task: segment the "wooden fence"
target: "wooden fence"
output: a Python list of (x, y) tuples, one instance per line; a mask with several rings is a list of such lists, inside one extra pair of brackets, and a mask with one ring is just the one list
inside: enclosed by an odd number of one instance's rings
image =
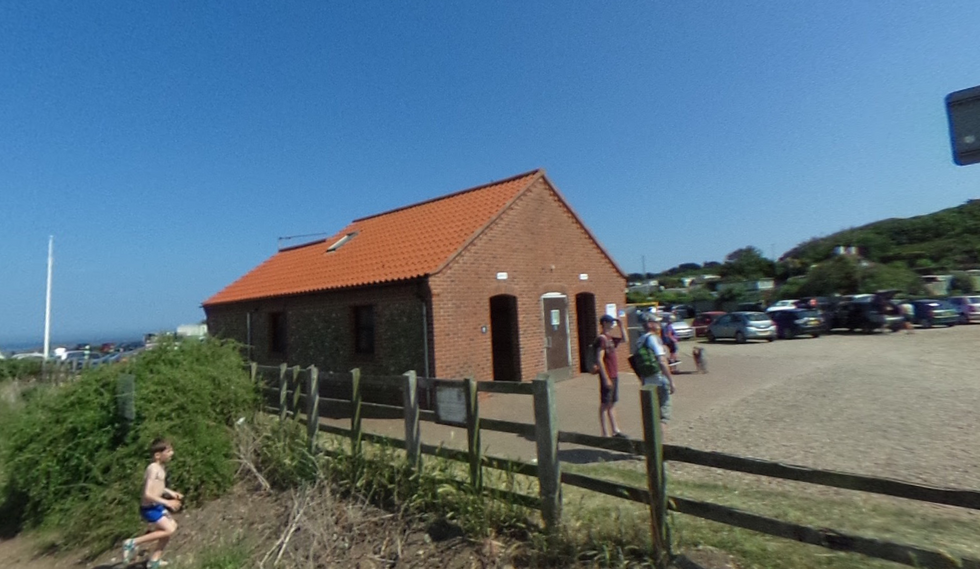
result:
[[(263, 386), (270, 410), (282, 417), (305, 415), (311, 448), (319, 431), (352, 438), (352, 451), (360, 453), (361, 441), (367, 440), (405, 449), (410, 462), (417, 465), (422, 455), (433, 455), (469, 464), (469, 484), (482, 489), (482, 468), (493, 468), (539, 478), (538, 498), (507, 493), (509, 498), (541, 510), (547, 531), (552, 532), (561, 524), (561, 485), (568, 485), (645, 504), (649, 507), (656, 566), (664, 567), (670, 558), (667, 510), (838, 551), (847, 551), (911, 566), (950, 569), (980, 569), (980, 560), (954, 557), (944, 552), (783, 521), (720, 505), (667, 494), (663, 463), (673, 461), (776, 478), (971, 509), (980, 511), (980, 491), (940, 488), (882, 478), (803, 467), (663, 444), (656, 390), (648, 386), (641, 389), (643, 440), (609, 438), (558, 430), (554, 383), (545, 373), (531, 382), (510, 383), (420, 378), (410, 371), (401, 376), (362, 377), (358, 368), (348, 374), (320, 373), (315, 367), (259, 366), (252, 363), (251, 376)], [(644, 456), (648, 481), (645, 489), (576, 473), (562, 472), (557, 446), (564, 443)], [(432, 401), (434, 389), (441, 385), (464, 390), (467, 451), (423, 444), (419, 422), (440, 422), (435, 411), (420, 408), (420, 395)], [(479, 392), (533, 396), (534, 424), (483, 418), (479, 417)], [(537, 464), (483, 454), (479, 433), (484, 430), (516, 434), (536, 441)], [(362, 431), (362, 413), (366, 411), (379, 418), (404, 419), (405, 439), (399, 439)], [(364, 394), (371, 389), (402, 392), (402, 406), (365, 401)], [(339, 412), (350, 415), (350, 429), (321, 423), (320, 418)], [(328, 395), (341, 390), (350, 394), (350, 399), (333, 398)], [(490, 495), (506, 493), (499, 490), (485, 489)]]

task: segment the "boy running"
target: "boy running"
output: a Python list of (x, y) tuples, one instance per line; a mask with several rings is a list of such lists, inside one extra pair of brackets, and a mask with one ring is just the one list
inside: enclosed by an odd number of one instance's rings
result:
[(178, 526), (169, 513), (178, 511), (181, 507), (182, 494), (166, 487), (166, 474), (165, 465), (172, 459), (174, 452), (172, 445), (164, 439), (155, 439), (151, 445), (150, 450), (154, 461), (146, 467), (139, 515), (149, 524), (149, 531), (142, 536), (124, 541), (123, 546), (123, 562), (128, 563), (134, 556), (137, 546), (156, 541), (156, 546), (147, 564), (147, 569), (156, 569), (166, 562), (161, 561), (163, 551)]

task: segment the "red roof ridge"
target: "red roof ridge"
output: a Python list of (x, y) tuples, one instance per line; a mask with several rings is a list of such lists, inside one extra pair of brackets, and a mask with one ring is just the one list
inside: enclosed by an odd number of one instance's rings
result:
[(379, 217), (425, 205), (458, 196), (463, 194), (506, 183), (535, 174), (545, 174), (544, 168), (538, 168), (500, 180), (496, 180), (449, 194), (435, 197), (427, 200), (399, 207), (383, 212), (367, 216), (353, 220), (351, 224)]

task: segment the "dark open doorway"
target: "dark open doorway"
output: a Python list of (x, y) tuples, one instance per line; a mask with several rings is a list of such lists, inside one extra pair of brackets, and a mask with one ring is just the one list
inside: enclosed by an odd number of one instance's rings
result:
[(490, 321), (492, 349), (493, 380), (514, 381), (521, 381), (520, 346), (517, 305), (517, 297), (509, 295), (498, 295), (490, 298)]
[(579, 362), (579, 366), (580, 372), (590, 372), (586, 368), (586, 362), (590, 361), (586, 355), (587, 351), (591, 349), (592, 344), (598, 335), (597, 330), (597, 321), (595, 299), (594, 293), (580, 293), (575, 296)]

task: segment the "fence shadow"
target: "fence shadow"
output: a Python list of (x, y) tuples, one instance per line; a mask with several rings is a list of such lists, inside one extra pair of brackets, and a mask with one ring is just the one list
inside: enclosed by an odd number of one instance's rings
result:
[(572, 464), (580, 464), (603, 463), (623, 461), (636, 461), (643, 460), (643, 456), (632, 455), (623, 453), (597, 449), (560, 449), (557, 454), (560, 461)]

